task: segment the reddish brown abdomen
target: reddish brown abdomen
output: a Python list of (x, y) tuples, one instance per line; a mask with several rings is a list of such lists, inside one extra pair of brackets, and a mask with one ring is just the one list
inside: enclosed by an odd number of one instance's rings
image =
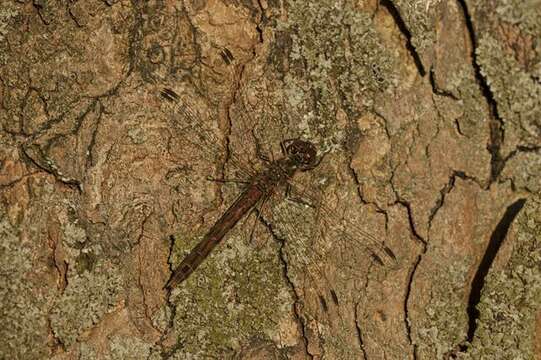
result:
[(183, 281), (201, 264), (224, 237), (235, 225), (260, 200), (264, 193), (257, 185), (252, 184), (245, 190), (214, 225), (204, 237), (191, 251), (184, 259), (179, 266), (175, 269), (171, 278), (166, 285), (167, 288), (171, 289)]

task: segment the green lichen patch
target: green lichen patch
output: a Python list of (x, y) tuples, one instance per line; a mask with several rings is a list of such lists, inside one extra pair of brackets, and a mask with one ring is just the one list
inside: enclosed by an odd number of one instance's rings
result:
[(81, 343), (79, 347), (79, 360), (91, 360), (95, 359), (99, 356), (98, 355), (95, 348), (90, 345), (86, 343)]
[(539, 129), (541, 125), (541, 84), (521, 68), (517, 62), (511, 55), (507, 54), (497, 40), (487, 34), (479, 41), (479, 45), (476, 51), (483, 75), (486, 79), (497, 103), (498, 112), (504, 123), (505, 137), (509, 145), (524, 144), (538, 145), (539, 137)]
[(538, 0), (499, 0), (496, 8), (496, 12), (501, 19), (512, 24), (516, 24), (524, 31), (532, 35), (537, 36), (541, 35), (541, 2)]
[(103, 315), (112, 310), (119, 301), (118, 296), (120, 292), (121, 278), (119, 270), (114, 266), (108, 263), (102, 261), (95, 266), (92, 272), (86, 271), (81, 274), (77, 273), (73, 270), (68, 272), (68, 285), (61, 296), (56, 300), (51, 312), (50, 318), (52, 330), (57, 337), (65, 346), (69, 346), (75, 342), (80, 334), (84, 331), (90, 329), (93, 325), (97, 324)]
[(0, 359), (41, 359), (46, 357), (49, 352), (47, 345), (48, 337), (47, 330), (47, 297), (32, 286), (26, 275), (33, 269), (32, 260), (32, 253), (30, 249), (22, 244), (17, 230), (10, 224), (4, 211), (0, 207), (0, 317), (2, 325), (0, 329)]
[(468, 290), (464, 287), (471, 265), (468, 261), (464, 260), (450, 264), (440, 271), (432, 273), (432, 282), (441, 286), (432, 290), (430, 295), (431, 299), (424, 309), (425, 315), (424, 319), (416, 324), (417, 329), (414, 335), (414, 344), (418, 347), (418, 352), (424, 359), (424, 356), (435, 356), (435, 358), (440, 359), (452, 348), (466, 337), (466, 332), (468, 319), (464, 307), (464, 299)]
[(18, 15), (19, 11), (15, 3), (7, 1), (3, 1), (0, 5), (0, 44), (4, 40), (9, 31), (9, 24), (10, 20)]
[(109, 346), (110, 354), (105, 358), (108, 360), (127, 360), (148, 359), (150, 355), (151, 351), (151, 344), (143, 342), (143, 341), (135, 337), (114, 336), (110, 339)]
[(489, 272), (483, 289), (481, 301), (477, 307), (480, 312), (474, 339), (467, 352), (461, 356), (466, 359), (533, 359), (535, 354), (536, 318), (541, 308), (541, 202), (537, 199), (529, 199), (524, 208), (515, 221), (515, 231), (516, 235), (513, 252), (508, 262), (503, 270)]
[[(395, 62), (392, 51), (386, 47), (383, 40), (376, 31), (371, 15), (363, 11), (348, 1), (321, 1), (316, 3), (287, 1), (287, 20), (276, 20), (273, 24), (276, 37), (268, 59), (273, 71), (269, 71), (269, 78), (279, 78), (280, 84), (270, 84), (265, 88), (278, 89), (274, 97), (271, 93), (265, 96), (270, 103), (286, 105), (282, 113), (287, 109), (287, 116), (298, 118), (290, 122), (307, 137), (320, 145), (324, 151), (333, 148), (344, 141), (344, 133), (336, 119), (338, 109), (342, 109), (350, 116), (355, 116), (373, 105), (375, 96), (389, 88), (395, 80)], [(283, 61), (288, 63), (287, 72), (280, 74), (284, 70)]]
[(405, 23), (408, 30), (412, 36), (411, 41), (416, 51), (420, 54), (421, 58), (428, 60), (431, 55), (431, 51), (435, 41), (435, 27), (434, 23), (436, 19), (437, 9), (442, 0), (393, 0), (401, 16)]
[(540, 152), (523, 152), (515, 154), (515, 156), (507, 161), (504, 169), (502, 172), (502, 178), (507, 179), (512, 179), (515, 186), (519, 189), (523, 189), (528, 192), (536, 194), (541, 194), (541, 183), (539, 180), (539, 174), (541, 174), (541, 165)]
[[(290, 1), (288, 5), (288, 22), (279, 24), (281, 29), (292, 34), (292, 51), (289, 56), (293, 60), (302, 58), (307, 61), (308, 75), (311, 85), (322, 97), (331, 96), (332, 88), (329, 79), (339, 79), (341, 90), (346, 97), (360, 91), (346, 91), (348, 86), (370, 91), (384, 90), (391, 81), (393, 61), (390, 51), (382, 44), (382, 40), (375, 31), (373, 21), (370, 15), (355, 7), (352, 3), (345, 1), (338, 6), (335, 1), (326, 1), (317, 3), (302, 3)], [(355, 104), (350, 102), (350, 107)]]
[[(203, 265), (173, 292), (171, 301), (176, 305), (174, 327), (177, 337), (177, 349), (173, 358), (182, 359), (193, 357), (222, 356), (233, 353), (254, 339), (279, 340), (276, 328), (279, 323), (287, 322), (287, 317), (291, 309), (292, 300), (287, 289), (283, 284), (282, 268), (278, 260), (276, 244), (270, 241), (257, 250), (245, 239), (232, 234), (227, 240), (227, 244), (220, 244)], [(194, 244), (186, 244), (182, 247), (188, 249)]]

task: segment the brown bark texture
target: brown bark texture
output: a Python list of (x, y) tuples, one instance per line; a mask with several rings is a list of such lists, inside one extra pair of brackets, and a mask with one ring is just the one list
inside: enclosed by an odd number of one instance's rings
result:
[[(1, 0), (0, 9), (0, 349), (3, 359), (541, 359), (541, 2), (537, 0), (241, 0)], [(242, 191), (243, 181), (266, 166), (257, 150), (273, 158), (281, 157), (280, 141), (299, 137), (314, 143), (323, 159), (317, 168), (296, 175), (289, 196), (281, 188), (242, 221), (189, 278), (169, 294), (163, 288), (175, 267)], [(365, 231), (396, 253), (396, 261), (382, 255), (383, 267), (370, 255)], [(160, 94), (165, 87), (180, 96), (175, 103)]]

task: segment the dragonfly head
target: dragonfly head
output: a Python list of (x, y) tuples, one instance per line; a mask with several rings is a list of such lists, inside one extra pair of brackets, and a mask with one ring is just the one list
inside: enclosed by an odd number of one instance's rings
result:
[(317, 152), (313, 144), (309, 142), (298, 139), (293, 139), (288, 142), (285, 147), (286, 153), (289, 158), (292, 159), (300, 170), (309, 170), (313, 168), (318, 165), (317, 156)]

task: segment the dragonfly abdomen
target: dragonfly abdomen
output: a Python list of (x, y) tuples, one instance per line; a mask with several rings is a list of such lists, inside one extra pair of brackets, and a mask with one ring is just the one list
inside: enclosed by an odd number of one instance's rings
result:
[(187, 279), (208, 256), (215, 247), (221, 242), (224, 237), (236, 224), (241, 219), (254, 207), (263, 196), (265, 194), (255, 182), (249, 186), (226, 211), (197, 245), (191, 251), (174, 271), (170, 279), (166, 285), (166, 288), (171, 289)]

